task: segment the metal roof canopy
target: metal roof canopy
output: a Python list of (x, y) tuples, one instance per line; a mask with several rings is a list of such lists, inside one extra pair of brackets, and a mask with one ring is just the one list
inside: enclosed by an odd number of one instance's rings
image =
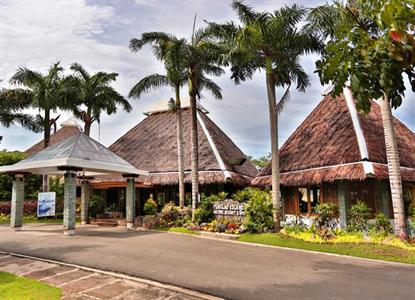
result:
[(44, 175), (60, 175), (64, 174), (66, 170), (83, 171), (83, 175), (88, 176), (102, 175), (106, 174), (139, 175), (148, 175), (148, 171), (138, 170), (130, 164), (93, 139), (81, 132), (32, 155), (13, 165), (4, 166), (0, 167), (0, 173), (28, 173)]

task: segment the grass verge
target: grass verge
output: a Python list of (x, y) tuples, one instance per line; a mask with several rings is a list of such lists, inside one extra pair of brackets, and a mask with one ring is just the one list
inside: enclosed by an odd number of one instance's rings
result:
[(156, 230), (168, 232), (184, 233), (189, 234), (197, 235), (198, 233), (197, 231), (193, 231), (186, 228), (180, 227), (173, 227), (167, 228), (161, 227), (157, 227)]
[(284, 236), (280, 234), (272, 233), (265, 233), (263, 234), (243, 234), (237, 239), (240, 241), (268, 245), (300, 249), (322, 252), (346, 255), (358, 257), (405, 263), (415, 264), (415, 251), (398, 248), (393, 246), (367, 243), (355, 244), (348, 243), (340, 244), (324, 244), (312, 243)]
[[(23, 225), (26, 224), (34, 224), (32, 223), (41, 224), (62, 224), (64, 220), (60, 219), (53, 219), (39, 218), (39, 219), (35, 217), (25, 217), (27, 216), (23, 217)], [(10, 224), (10, 219), (8, 218), (6, 219), (0, 219), (0, 224)]]
[(5, 300), (16, 300), (20, 299), (31, 300), (42, 300), (46, 299), (51, 300), (60, 299), (62, 292), (61, 288), (54, 287), (44, 283), (39, 282), (35, 280), (22, 277), (18, 276), (8, 273), (4, 272), (0, 272), (0, 299)]

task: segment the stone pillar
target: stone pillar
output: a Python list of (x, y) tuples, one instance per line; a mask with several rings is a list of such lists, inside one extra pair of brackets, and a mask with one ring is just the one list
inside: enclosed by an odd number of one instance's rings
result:
[(24, 176), (19, 174), (14, 176), (16, 177), (13, 179), (12, 194), (11, 211), (11, 216), (10, 225), (12, 229), (16, 231), (21, 230), (22, 225), (23, 221), (23, 216), (24, 194), (25, 194), (24, 187)]
[(130, 229), (134, 228), (135, 212), (135, 181), (133, 177), (127, 177), (126, 199), (126, 216), (127, 228)]
[(338, 201), (339, 215), (339, 219), (340, 227), (342, 228), (346, 228), (347, 224), (347, 212), (346, 205), (347, 197), (346, 193), (347, 193), (346, 183), (343, 181), (339, 181), (338, 184)]
[(84, 180), (81, 184), (81, 224), (84, 225), (89, 223), (89, 211), (88, 213), (90, 199), (91, 189), (91, 188), (90, 184), (88, 180)]
[(71, 170), (67, 170), (65, 174), (64, 183), (64, 218), (63, 223), (65, 231), (64, 234), (67, 235), (75, 235), (76, 215), (76, 172)]

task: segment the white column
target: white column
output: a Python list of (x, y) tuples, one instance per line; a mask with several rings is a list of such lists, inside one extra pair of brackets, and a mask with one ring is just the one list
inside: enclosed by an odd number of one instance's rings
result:
[(340, 227), (342, 228), (346, 228), (347, 226), (347, 215), (346, 204), (347, 198), (346, 191), (347, 191), (346, 187), (346, 183), (343, 181), (339, 181), (338, 184), (338, 203)]
[(129, 229), (133, 229), (134, 227), (135, 213), (135, 181), (133, 177), (127, 177), (126, 198), (126, 216), (127, 228)]
[(64, 183), (64, 218), (63, 223), (65, 229), (64, 234), (67, 235), (75, 235), (76, 215), (76, 172), (71, 170), (67, 170), (65, 174)]
[(91, 188), (90, 184), (88, 180), (84, 180), (81, 184), (81, 224), (84, 225), (89, 223), (89, 215), (88, 208), (89, 210), (90, 192)]
[(19, 174), (14, 176), (13, 182), (12, 191), (11, 214), (10, 225), (12, 229), (16, 231), (21, 230), (23, 223), (23, 216), (24, 194), (25, 194), (24, 187), (24, 176)]

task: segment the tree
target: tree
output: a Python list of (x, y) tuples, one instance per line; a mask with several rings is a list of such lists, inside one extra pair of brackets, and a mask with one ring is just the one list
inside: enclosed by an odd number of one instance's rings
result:
[[(192, 203), (193, 219), (199, 195), (199, 170), (197, 124), (197, 98), (201, 96), (201, 90), (208, 90), (215, 98), (220, 99), (222, 98), (220, 87), (206, 76), (219, 76), (225, 72), (220, 66), (218, 58), (223, 54), (224, 49), (215, 43), (212, 33), (206, 28), (194, 31), (191, 41), (184, 39), (181, 47), (183, 51), (182, 64), (186, 69), (187, 75), (187, 83), (189, 92), (191, 111), (191, 143), (192, 187)], [(146, 44), (158, 43), (159, 44), (174, 42), (175, 37), (169, 34), (161, 32), (149, 32), (143, 34), (141, 40), (133, 40), (134, 42), (131, 46), (138, 50)], [(160, 57), (163, 57), (163, 53), (159, 53)], [(171, 52), (167, 52), (167, 55)]]
[[(46, 74), (42, 74), (24, 67), (19, 68), (15, 74), (11, 77), (10, 82), (12, 84), (24, 86), (24, 89), (19, 89), (9, 90), (6, 92), (13, 96), (16, 101), (20, 101), (24, 103), (30, 103), (31, 106), (40, 110), (38, 111), (43, 111), (43, 117), (39, 112), (36, 122), (44, 130), (44, 149), (49, 146), (51, 130), (51, 126), (55, 123), (57, 118), (51, 118), (51, 112), (56, 112), (61, 105), (67, 101), (68, 93), (62, 79), (63, 68), (61, 67), (59, 62), (53, 63)], [(48, 190), (48, 181), (47, 176), (44, 176), (43, 188), (44, 192)]]
[[(181, 87), (186, 83), (187, 76), (186, 71), (186, 67), (184, 63), (184, 44), (187, 42), (174, 36), (169, 36), (168, 39), (156, 39), (151, 43), (154, 55), (164, 63), (164, 67), (166, 71), (166, 75), (155, 74), (149, 75), (140, 80), (130, 91), (129, 97), (140, 98), (141, 95), (149, 90), (158, 88), (162, 86), (169, 86), (174, 89), (175, 95), (174, 105), (172, 107), (176, 115), (177, 146), (178, 152), (179, 186), (179, 206), (184, 208), (185, 204), (184, 162), (183, 139), (183, 128), (181, 102), (180, 91)], [(141, 39), (132, 39), (130, 43), (130, 49), (134, 52), (139, 51), (146, 41), (147, 35), (144, 33)]]
[(75, 99), (75, 106), (74, 103), (74, 99), (69, 99), (68, 108), (72, 110), (75, 116), (84, 122), (84, 133), (89, 137), (91, 126), (95, 121), (100, 122), (101, 113), (104, 111), (109, 115), (117, 112), (117, 105), (121, 105), (126, 112), (130, 112), (132, 108), (128, 101), (113, 88), (109, 85), (114, 81), (115, 81), (118, 75), (117, 73), (112, 73), (98, 72), (92, 75), (87, 72), (84, 67), (79, 64), (73, 63), (70, 68), (74, 73), (74, 74), (65, 78), (64, 82), (68, 87)]
[[(230, 22), (221, 25), (210, 23), (211, 29), (229, 47), (229, 55), (222, 58), (231, 64), (232, 78), (236, 84), (252, 78), (256, 71), (265, 71), (269, 111), (272, 165), (272, 195), (274, 211), (274, 221), (276, 229), (280, 229), (281, 213), (279, 167), (278, 131), (278, 116), (289, 97), (289, 92), (292, 82), (296, 82), (298, 90), (303, 91), (309, 84), (309, 79), (299, 62), (301, 55), (320, 50), (320, 43), (311, 33), (298, 29), (298, 26), (305, 16), (307, 10), (297, 5), (290, 7), (286, 6), (272, 13), (255, 11), (241, 1), (233, 1), (232, 6), (238, 17), (241, 25)], [(276, 99), (276, 87), (287, 88), (277, 105)]]
[(260, 170), (266, 166), (271, 158), (271, 153), (270, 153), (266, 156), (262, 156), (257, 158), (249, 157), (248, 158), (256, 167), (259, 171)]
[[(415, 91), (415, 74), (413, 68), (415, 61), (415, 42), (413, 32), (415, 25), (415, 1), (407, 0), (354, 0), (343, 3), (339, 2), (314, 9), (310, 16), (315, 25), (312, 29), (321, 32), (331, 33), (321, 60), (317, 61), (317, 70), (323, 84), (331, 82), (334, 86), (332, 95), (339, 95), (345, 86), (349, 84), (356, 102), (357, 109), (366, 113), (370, 111), (373, 99), (378, 99), (382, 116), (384, 131), (389, 175), (395, 223), (395, 233), (404, 239), (408, 236), (405, 218), (399, 156), (391, 109), (400, 106), (406, 89), (403, 78), (403, 74), (407, 75), (413, 91)], [(321, 16), (334, 15), (334, 19), (322, 21)]]

